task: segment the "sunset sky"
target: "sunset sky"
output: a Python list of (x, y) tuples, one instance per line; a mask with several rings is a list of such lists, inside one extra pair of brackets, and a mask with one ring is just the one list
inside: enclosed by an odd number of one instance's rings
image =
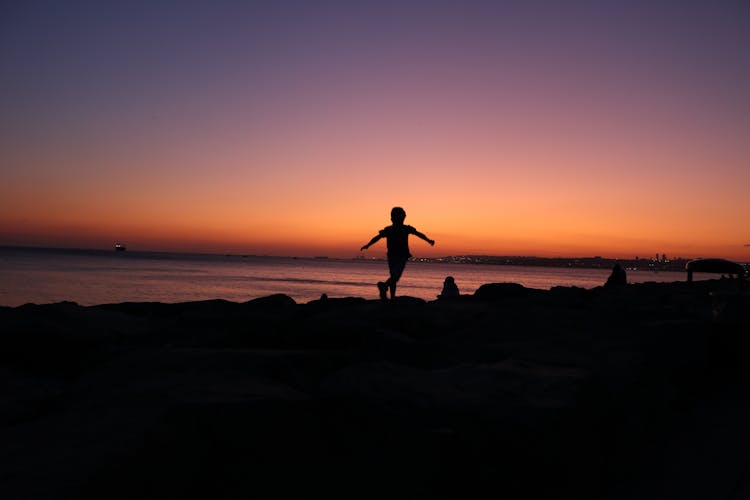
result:
[[(467, 254), (634, 257), (660, 255), (750, 260), (750, 13), (748, 0), (414, 1), (49, 1), (28, 0), (4, 5), (0, 25), (0, 244), (110, 249), (119, 240), (132, 249), (350, 257), (387, 223), (391, 206), (404, 206), (409, 223), (438, 242), (433, 249), (417, 238), (410, 243), (415, 256)], [(386, 246), (381, 241), (366, 254), (382, 257)]]

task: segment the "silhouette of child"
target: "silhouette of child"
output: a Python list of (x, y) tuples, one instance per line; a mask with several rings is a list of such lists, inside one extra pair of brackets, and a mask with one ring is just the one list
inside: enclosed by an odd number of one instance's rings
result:
[(453, 277), (451, 276), (447, 276), (444, 281), (444, 283), (442, 291), (438, 298), (444, 298), (459, 297), (460, 293), (458, 288)]
[(387, 254), (390, 277), (384, 282), (378, 282), (377, 286), (381, 299), (386, 300), (386, 290), (390, 289), (391, 298), (396, 297), (396, 285), (402, 274), (410, 254), (408, 244), (408, 236), (412, 234), (424, 240), (434, 247), (435, 241), (418, 231), (414, 227), (404, 224), (406, 213), (402, 207), (394, 207), (391, 211), (391, 220), (393, 224), (384, 228), (366, 244), (361, 247), (362, 252), (382, 238), (387, 238)]
[(627, 283), (627, 278), (626, 273), (619, 263), (615, 263), (611, 273), (604, 285), (606, 287), (616, 287), (625, 286)]

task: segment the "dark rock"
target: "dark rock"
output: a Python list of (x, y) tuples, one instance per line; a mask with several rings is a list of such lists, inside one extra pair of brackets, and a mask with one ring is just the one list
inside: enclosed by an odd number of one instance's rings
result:
[(427, 303), (424, 299), (408, 296), (397, 296), (388, 303), (395, 304), (401, 306), (421, 306)]
[(245, 305), (262, 308), (282, 309), (296, 305), (296, 302), (290, 296), (283, 294), (276, 294), (268, 296), (254, 299), (244, 303)]
[(327, 309), (334, 308), (348, 308), (354, 306), (359, 306), (365, 304), (368, 300), (358, 297), (349, 297), (331, 298), (326, 296), (326, 298), (321, 297), (320, 299), (311, 301), (307, 303), (308, 308), (318, 307)]
[[(690, 499), (691, 483), (709, 482), (719, 498), (749, 486), (740, 469), (713, 467), (714, 457), (723, 457), (728, 442), (747, 443), (744, 421), (750, 404), (745, 388), (750, 379), (745, 354), (750, 346), (743, 314), (747, 300), (722, 280), (704, 282), (651, 283), (587, 290), (571, 287), (537, 290), (510, 283), (485, 284), (472, 296), (428, 302), (406, 296), (387, 301), (335, 297), (299, 305), (283, 294), (241, 303), (206, 301), (179, 304), (131, 303), (84, 307), (68, 303), (0, 309), (0, 442), (0, 462), (4, 498), (227, 498), (311, 496), (381, 498), (394, 495), (419, 498), (474, 497), (489, 491), (510, 497), (602, 499), (660, 497), (659, 484), (679, 484)], [(685, 467), (682, 451), (696, 439), (712, 453), (693, 456)], [(671, 477), (666, 464), (679, 463)], [(712, 422), (710, 429), (692, 422)]]
[(525, 297), (530, 294), (530, 290), (517, 283), (491, 283), (481, 285), (474, 293), (474, 297), (484, 300), (496, 300), (510, 298)]
[(719, 291), (710, 293), (712, 300), (713, 319), (716, 323), (750, 327), (750, 294), (739, 292), (726, 292)]

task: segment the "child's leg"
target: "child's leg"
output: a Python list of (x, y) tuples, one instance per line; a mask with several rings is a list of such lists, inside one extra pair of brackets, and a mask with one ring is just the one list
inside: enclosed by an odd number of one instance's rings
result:
[(385, 300), (387, 299), (387, 295), (386, 295), (388, 288), (387, 279), (386, 282), (382, 282), (382, 281), (377, 283), (377, 287), (379, 292), (379, 296), (381, 300)]
[(390, 276), (386, 283), (390, 290), (391, 298), (394, 298), (396, 294), (397, 283), (401, 276), (403, 272), (407, 259), (408, 258), (404, 258), (399, 257), (395, 258), (389, 258), (389, 264)]

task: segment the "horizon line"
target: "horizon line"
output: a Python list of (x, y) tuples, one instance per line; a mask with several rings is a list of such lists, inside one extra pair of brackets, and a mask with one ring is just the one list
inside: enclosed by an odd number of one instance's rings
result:
[[(249, 257), (304, 259), (356, 260), (384, 260), (384, 257), (364, 257), (362, 252), (351, 257), (330, 257), (326, 255), (310, 256), (227, 252), (153, 250), (145, 249), (139, 249), (135, 250), (129, 249), (128, 252), (134, 252), (160, 254), (197, 255), (208, 256), (226, 256)], [(513, 258), (558, 259), (591, 259), (614, 260), (636, 260), (636, 257), (608, 257), (597, 255), (581, 255), (575, 256), (571, 255), (543, 256), (530, 254), (526, 255), (518, 254), (489, 254), (466, 253), (446, 255), (439, 257), (416, 257), (415, 260), (434, 260), (461, 257)], [(114, 248), (76, 247), (21, 245), (0, 245), (0, 249), (39, 250), (80, 251), (115, 252)], [(669, 260), (693, 260), (705, 257), (675, 257)], [(651, 258), (638, 257), (638, 260), (652, 261)], [(749, 243), (743, 246), (750, 246)]]

